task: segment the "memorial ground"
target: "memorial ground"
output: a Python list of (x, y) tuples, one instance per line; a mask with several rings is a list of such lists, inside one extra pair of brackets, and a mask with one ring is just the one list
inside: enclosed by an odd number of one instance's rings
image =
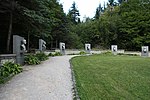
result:
[[(150, 80), (149, 75), (150, 77), (150, 61), (149, 57), (142, 57), (138, 55), (134, 54), (134, 57), (130, 52), (129, 57), (127, 54), (119, 55), (112, 55), (110, 52), (101, 54), (77, 57), (73, 58), (71, 62), (75, 77), (76, 83), (76, 87), (78, 91), (78, 96), (83, 100), (88, 100), (111, 99), (118, 99), (135, 100), (139, 99), (144, 100), (148, 100), (150, 97), (150, 86), (149, 84)], [(18, 74), (5, 84), (0, 86), (0, 100), (73, 100), (74, 96), (74, 90), (71, 72), (71, 68), (68, 60), (75, 56), (69, 56), (65, 55), (65, 56), (52, 57), (51, 56), (49, 60), (42, 62), (42, 64), (34, 66), (24, 66), (24, 70), (23, 73)]]

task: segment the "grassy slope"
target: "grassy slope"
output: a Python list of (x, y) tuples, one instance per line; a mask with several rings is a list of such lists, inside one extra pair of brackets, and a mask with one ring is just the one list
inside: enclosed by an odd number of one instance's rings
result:
[(77, 87), (81, 100), (101, 100), (99, 99), (108, 100), (123, 100), (136, 100), (140, 99), (145, 100), (149, 100), (150, 96), (150, 58), (135, 57), (127, 56), (121, 56), (101, 55), (93, 55), (95, 56), (90, 56), (76, 57), (72, 59), (72, 63), (74, 67), (74, 70), (77, 83)]

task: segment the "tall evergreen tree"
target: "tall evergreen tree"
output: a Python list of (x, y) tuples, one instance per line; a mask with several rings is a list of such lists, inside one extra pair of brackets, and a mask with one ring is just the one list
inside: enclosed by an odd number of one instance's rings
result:
[(101, 4), (98, 5), (100, 6), (96, 8), (95, 19), (99, 19), (99, 18), (104, 11), (101, 6)]
[(95, 19), (99, 19), (100, 15), (100, 12), (98, 8), (96, 10)]
[(79, 23), (78, 22), (79, 17), (80, 15), (79, 11), (76, 6), (76, 3), (74, 1), (73, 3), (70, 10), (69, 11), (68, 15), (71, 21), (75, 24)]
[(121, 4), (123, 0), (118, 0), (119, 4)]
[(114, 4), (114, 0), (108, 0), (110, 6), (113, 6)]

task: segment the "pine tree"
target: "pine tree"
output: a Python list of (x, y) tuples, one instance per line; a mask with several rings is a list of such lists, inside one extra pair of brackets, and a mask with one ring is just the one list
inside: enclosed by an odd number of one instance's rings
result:
[(114, 0), (107, 0), (109, 1), (109, 5), (112, 6), (114, 5)]
[(119, 4), (121, 4), (123, 0), (118, 0)]
[[(104, 11), (102, 8), (104, 8), (100, 6), (102, 5), (100, 3), (98, 8), (97, 6), (95, 17), (95, 19), (99, 19), (99, 18)], [(105, 7), (105, 6), (104, 5), (104, 7)]]
[(76, 3), (74, 1), (71, 7), (71, 11), (70, 9), (68, 15), (71, 21), (75, 24), (77, 24), (79, 19), (80, 13), (79, 15), (79, 10), (77, 10)]

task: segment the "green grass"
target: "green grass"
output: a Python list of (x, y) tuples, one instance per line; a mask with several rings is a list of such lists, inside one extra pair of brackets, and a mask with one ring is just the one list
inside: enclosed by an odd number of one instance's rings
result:
[(150, 98), (150, 58), (139, 57), (131, 56), (119, 56), (107, 55), (103, 54), (101, 55), (86, 56), (76, 57), (71, 60), (71, 61), (73, 65), (73, 69), (74, 71), (77, 84), (77, 89), (79, 93), (81, 100), (149, 100)]

